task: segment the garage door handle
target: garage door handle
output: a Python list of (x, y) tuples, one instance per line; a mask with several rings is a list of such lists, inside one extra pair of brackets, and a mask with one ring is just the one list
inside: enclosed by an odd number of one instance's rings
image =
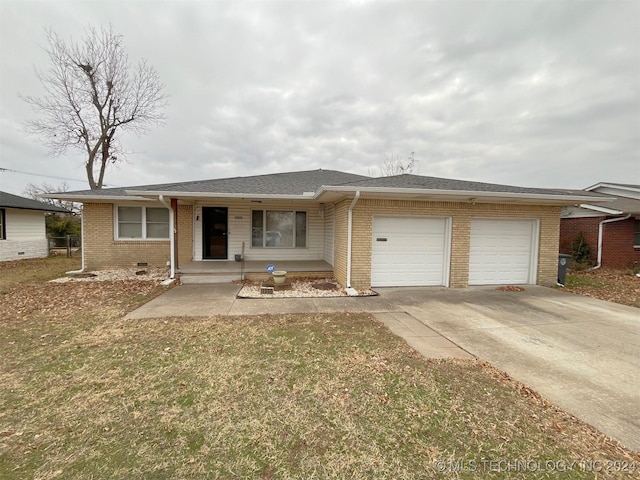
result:
[(387, 238), (376, 238), (376, 241), (381, 242), (386, 242), (387, 240)]

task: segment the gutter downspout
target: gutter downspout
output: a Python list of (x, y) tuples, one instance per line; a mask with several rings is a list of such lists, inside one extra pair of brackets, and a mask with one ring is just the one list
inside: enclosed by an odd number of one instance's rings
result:
[(159, 202), (166, 208), (169, 210), (169, 219), (170, 241), (170, 279), (175, 279), (175, 251), (174, 244), (175, 240), (174, 221), (174, 213), (173, 209), (164, 199), (163, 195), (159, 195), (158, 198)]
[(67, 274), (73, 275), (74, 274), (79, 274), (84, 273), (85, 269), (85, 244), (84, 239), (85, 231), (85, 227), (84, 223), (85, 223), (84, 211), (82, 211), (81, 222), (81, 269), (77, 270), (65, 272)]
[(591, 269), (592, 271), (600, 268), (602, 260), (602, 246), (603, 238), (604, 224), (609, 223), (626, 220), (630, 218), (631, 214), (628, 214), (624, 217), (616, 218), (604, 220), (599, 223), (598, 234), (598, 245), (597, 262), (596, 266)]
[(360, 192), (359, 190), (355, 192), (355, 196), (349, 208), (348, 213), (348, 227), (347, 250), (347, 276), (346, 281), (347, 285), (347, 290), (352, 289), (351, 284), (351, 273), (352, 251), (352, 237), (353, 209), (358, 200), (360, 196)]

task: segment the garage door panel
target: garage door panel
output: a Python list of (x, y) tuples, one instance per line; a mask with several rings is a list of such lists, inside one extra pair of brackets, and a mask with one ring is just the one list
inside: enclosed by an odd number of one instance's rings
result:
[(404, 217), (378, 217), (374, 219), (372, 257), (372, 286), (405, 286), (444, 285), (445, 251), (447, 247), (446, 236), (447, 228), (445, 219), (418, 218)]
[(476, 219), (471, 222), (469, 277), (469, 285), (520, 283), (524, 284), (532, 282), (532, 260), (534, 253), (534, 243), (535, 221), (529, 220), (496, 220)]

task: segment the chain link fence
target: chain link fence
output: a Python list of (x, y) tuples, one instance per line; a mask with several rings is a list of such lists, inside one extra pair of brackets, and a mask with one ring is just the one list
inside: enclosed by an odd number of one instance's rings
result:
[(50, 256), (65, 256), (69, 258), (79, 256), (81, 253), (81, 236), (65, 235), (67, 236), (59, 237), (47, 236), (49, 253)]

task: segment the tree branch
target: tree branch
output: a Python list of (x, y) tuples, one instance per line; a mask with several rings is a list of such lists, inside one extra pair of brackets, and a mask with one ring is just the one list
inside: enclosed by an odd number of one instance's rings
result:
[(132, 72), (122, 44), (122, 37), (113, 33), (111, 27), (99, 31), (89, 27), (86, 38), (80, 43), (65, 43), (55, 32), (47, 31), (49, 68), (46, 73), (36, 72), (46, 94), (40, 97), (26, 96), (21, 98), (32, 106), (39, 118), (27, 123), (27, 132), (39, 136), (54, 155), (64, 154), (70, 148), (81, 149), (86, 155), (85, 168), (90, 188), (102, 188), (107, 165), (123, 160), (122, 150), (118, 140), (119, 132), (129, 130), (139, 134), (145, 132), (150, 126), (164, 121), (163, 111), (166, 105), (166, 95), (157, 71), (142, 60)]

